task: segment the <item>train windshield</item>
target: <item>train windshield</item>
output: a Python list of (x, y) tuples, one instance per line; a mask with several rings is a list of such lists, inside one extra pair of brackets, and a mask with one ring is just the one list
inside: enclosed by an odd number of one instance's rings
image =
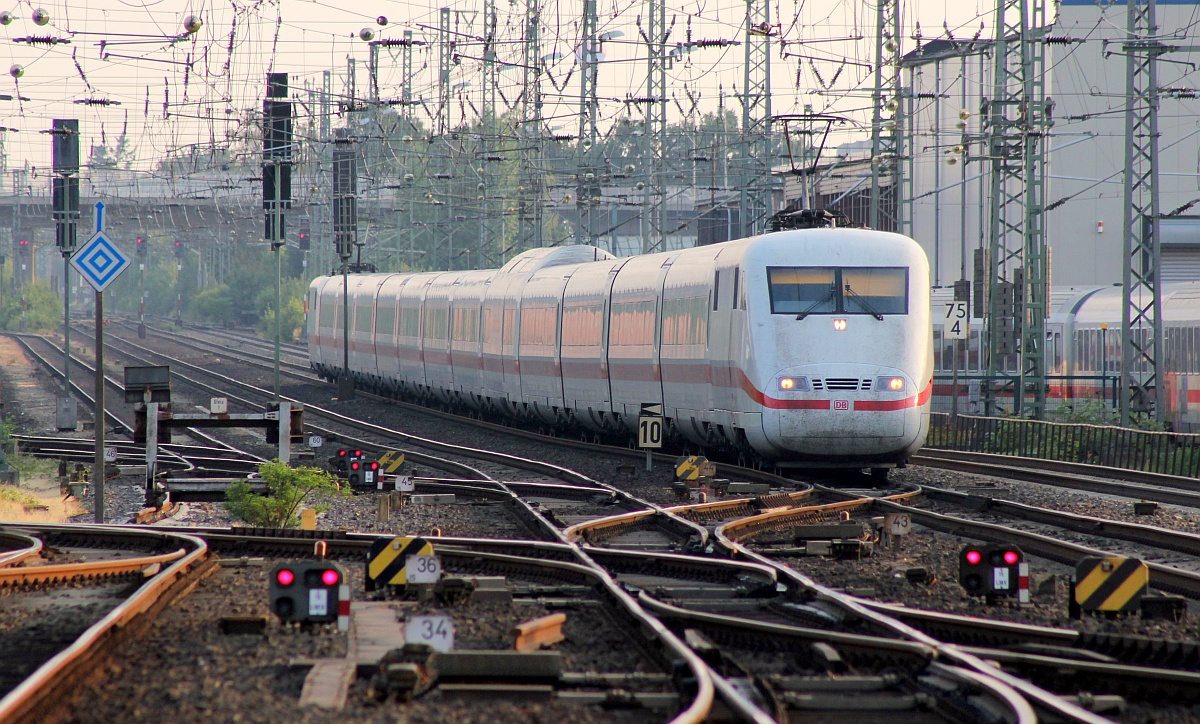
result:
[(769, 267), (767, 271), (772, 314), (795, 314), (802, 318), (810, 314), (867, 314), (881, 318), (885, 314), (907, 314), (908, 296), (908, 280), (907, 269), (902, 267)]

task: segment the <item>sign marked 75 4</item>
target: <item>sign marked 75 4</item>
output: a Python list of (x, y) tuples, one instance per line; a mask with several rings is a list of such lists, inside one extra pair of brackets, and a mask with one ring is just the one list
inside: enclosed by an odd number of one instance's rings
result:
[(945, 315), (943, 329), (943, 339), (968, 339), (970, 334), (970, 324), (967, 301), (954, 301), (945, 303)]

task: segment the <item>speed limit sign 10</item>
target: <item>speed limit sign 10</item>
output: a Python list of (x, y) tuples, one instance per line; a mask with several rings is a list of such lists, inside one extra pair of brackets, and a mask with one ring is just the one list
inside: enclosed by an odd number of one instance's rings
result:
[(638, 443), (640, 448), (661, 448), (663, 435), (663, 418), (655, 416), (640, 416), (638, 423)]

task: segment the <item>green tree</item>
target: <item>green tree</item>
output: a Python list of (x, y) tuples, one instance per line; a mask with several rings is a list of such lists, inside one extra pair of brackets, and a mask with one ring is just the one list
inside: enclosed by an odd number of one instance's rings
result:
[(219, 324), (232, 323), (236, 321), (236, 310), (234, 298), (228, 285), (221, 285), (205, 290), (197, 294), (192, 300), (190, 307), (191, 314), (206, 323)]
[(62, 326), (63, 301), (44, 281), (35, 281), (23, 288), (6, 296), (4, 304), (0, 311), (0, 326), (7, 330), (19, 330), (23, 316), (25, 323), (25, 330), (32, 333), (53, 331)]
[[(254, 526), (278, 528), (295, 527), (298, 523), (298, 515), (301, 505), (311, 497), (318, 495), (349, 495), (349, 491), (340, 489), (337, 480), (329, 472), (313, 467), (290, 467), (277, 459), (260, 465), (259, 473), (267, 488), (267, 493), (263, 495), (253, 492), (246, 481), (238, 481), (227, 490), (225, 507), (236, 517)], [(311, 507), (319, 511), (327, 509), (328, 505), (320, 504)]]

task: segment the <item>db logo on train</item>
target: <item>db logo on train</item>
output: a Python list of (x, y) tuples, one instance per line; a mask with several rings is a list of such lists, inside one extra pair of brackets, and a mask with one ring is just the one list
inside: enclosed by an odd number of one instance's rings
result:
[(849, 400), (833, 400), (833, 410), (849, 410)]

